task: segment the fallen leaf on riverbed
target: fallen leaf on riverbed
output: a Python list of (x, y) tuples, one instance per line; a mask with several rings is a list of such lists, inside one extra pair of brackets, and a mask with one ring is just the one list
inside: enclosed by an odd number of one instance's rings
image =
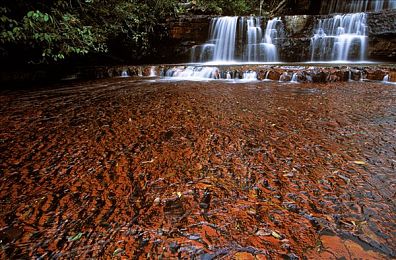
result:
[(76, 234), (78, 235), (68, 237), (68, 241), (70, 242), (80, 240), (78, 239), (82, 239), (81, 238), (83, 234), (84, 233), (79, 232), (81, 233)]
[(354, 161), (355, 164), (360, 165), (366, 165), (366, 162), (362, 161)]
[(258, 236), (268, 236), (272, 235), (272, 232), (268, 230), (264, 229), (261, 229), (257, 231), (256, 234)]
[(155, 162), (154, 161), (154, 159), (149, 160), (151, 161), (144, 161), (140, 163), (142, 164), (146, 164)]
[(272, 231), (271, 235), (276, 238), (279, 239), (281, 239), (281, 235), (274, 231)]
[(113, 257), (118, 255), (119, 254), (124, 252), (124, 249), (118, 248), (113, 252)]

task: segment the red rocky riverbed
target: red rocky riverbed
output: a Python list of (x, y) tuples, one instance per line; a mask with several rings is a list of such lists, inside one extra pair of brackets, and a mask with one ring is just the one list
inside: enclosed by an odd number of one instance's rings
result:
[(379, 83), (286, 84), (265, 82), (234, 84), (219, 81), (205, 82), (152, 82), (118, 78), (32, 89), (0, 90), (0, 186), (0, 258), (73, 258), (103, 258), (118, 257), (137, 258), (260, 259), (283, 257), (287, 259), (308, 258), (336, 259), (342, 257), (346, 258), (381, 259), (395, 257), (396, 233), (395, 189), (396, 183), (396, 86)]

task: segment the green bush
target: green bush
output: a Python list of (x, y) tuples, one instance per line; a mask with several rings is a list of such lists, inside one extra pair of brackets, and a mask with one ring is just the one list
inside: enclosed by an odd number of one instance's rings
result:
[(0, 8), (0, 51), (3, 57), (13, 50), (18, 49), (14, 54), (24, 50), (29, 61), (36, 63), (47, 63), (56, 62), (72, 56), (80, 56), (90, 53), (107, 52), (109, 42), (116, 42), (125, 46), (117, 46), (130, 50), (131, 55), (145, 56), (149, 54), (151, 39), (160, 36), (165, 30), (156, 31), (158, 24), (166, 18), (176, 14), (178, 1), (174, 0), (87, 0), (83, 1), (75, 0), (65, 1), (59, 0), (46, 2), (29, 0), (31, 1), (8, 1), (7, 5)]
[(255, 6), (257, 1), (237, 0), (213, 0), (209, 1), (201, 0), (197, 0), (196, 3), (198, 9), (207, 14), (230, 15), (248, 15), (253, 14), (255, 10)]
[[(58, 62), (67, 58), (95, 53), (106, 52), (115, 53), (123, 51), (128, 55), (127, 59), (136, 60), (154, 53), (153, 42), (158, 42), (166, 36), (166, 30), (163, 22), (168, 18), (191, 11), (197, 13), (220, 15), (243, 15), (258, 14), (258, 9), (261, 1), (255, 0), (190, 0), (189, 2), (180, 0), (64, 0), (43, 1), (29, 0), (24, 1), (4, 0), (0, 9), (0, 56), (17, 56), (30, 62), (40, 63), (47, 63)], [(279, 0), (264, 1), (264, 7), (268, 7), (270, 3), (275, 5)]]

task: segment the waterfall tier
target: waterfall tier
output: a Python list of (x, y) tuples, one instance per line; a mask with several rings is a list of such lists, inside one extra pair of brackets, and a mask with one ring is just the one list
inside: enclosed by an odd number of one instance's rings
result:
[(219, 69), (216, 67), (199, 67), (191, 66), (183, 67), (185, 66), (180, 66), (178, 67), (174, 67), (170, 69), (167, 70), (165, 74), (166, 77), (174, 78), (178, 78), (192, 80), (213, 79), (217, 79), (220, 77), (219, 74)]
[(368, 38), (367, 34), (366, 17), (366, 13), (352, 13), (354, 14), (336, 15), (332, 18), (320, 19), (316, 26), (314, 35), (311, 39), (311, 61), (363, 61), (366, 56)]
[(242, 62), (274, 62), (278, 61), (278, 56), (276, 42), (282, 23), (280, 18), (276, 18), (269, 20), (264, 31), (261, 17), (219, 17), (212, 19), (209, 34), (209, 39), (206, 44), (194, 46), (192, 50), (191, 58), (191, 62), (210, 62), (219, 63)]
[(281, 66), (258, 64), (254, 64), (248, 65), (244, 64), (242, 65), (197, 66), (185, 65), (171, 66), (163, 66), (161, 76), (166, 80), (190, 80), (197, 81), (219, 80), (238, 83), (257, 81), (267, 82), (268, 81), (275, 81), (287, 83), (307, 83), (311, 82), (316, 83), (359, 81), (369, 81), (396, 82), (396, 69), (392, 67), (380, 67), (376, 65), (354, 66), (321, 67), (309, 65), (310, 66)]
[(396, 9), (396, 0), (354, 0), (350, 1), (342, 0), (331, 0), (322, 4), (321, 11), (322, 14), (337, 13), (356, 13), (361, 12), (376, 11), (376, 12), (389, 9)]

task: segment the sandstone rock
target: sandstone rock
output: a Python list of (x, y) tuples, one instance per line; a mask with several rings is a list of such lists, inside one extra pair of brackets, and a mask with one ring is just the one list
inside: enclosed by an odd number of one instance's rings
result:
[(268, 79), (276, 81), (280, 79), (281, 73), (279, 71), (271, 70), (270, 70), (268, 74)]
[(283, 72), (280, 77), (279, 80), (279, 81), (284, 82), (292, 81), (290, 80), (292, 79), (291, 74), (290, 76), (287, 72)]
[(389, 80), (392, 82), (396, 82), (396, 71), (390, 71), (389, 74)]
[(306, 27), (309, 20), (309, 16), (305, 15), (296, 15), (294, 16), (286, 16), (284, 17), (285, 29), (293, 35), (302, 33), (305, 28)]
[(367, 78), (367, 79), (372, 80), (382, 80), (386, 74), (384, 71), (375, 69), (368, 69), (366, 70)]

